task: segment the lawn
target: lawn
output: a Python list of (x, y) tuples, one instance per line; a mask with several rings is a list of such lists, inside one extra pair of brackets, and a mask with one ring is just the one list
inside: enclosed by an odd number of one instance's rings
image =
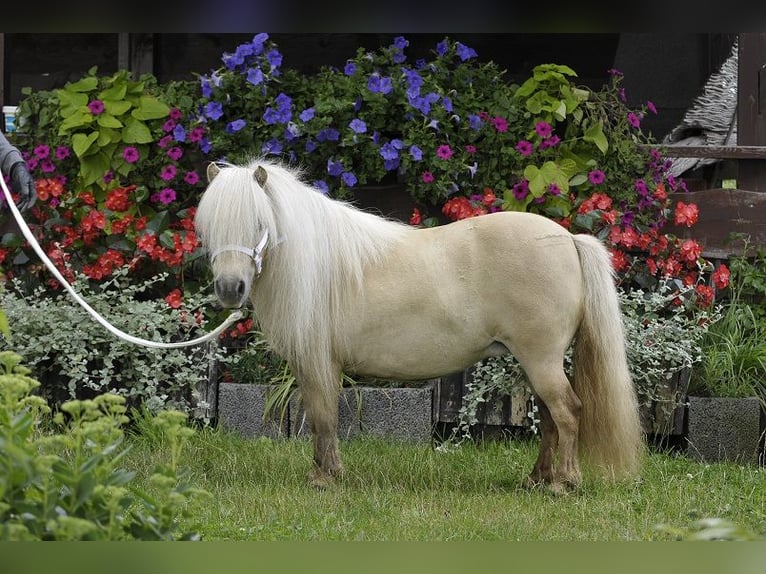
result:
[[(465, 444), (455, 451), (443, 452), (431, 445), (367, 438), (341, 441), (346, 473), (333, 488), (318, 491), (307, 482), (312, 450), (309, 440), (246, 439), (220, 430), (202, 429), (187, 443), (181, 463), (193, 484), (209, 492), (212, 497), (195, 506), (188, 526), (195, 526), (204, 540), (379, 541), (607, 541), (672, 540), (716, 533), (728, 538), (766, 538), (766, 468), (728, 463), (704, 464), (673, 453), (651, 452), (646, 459), (640, 479), (611, 485), (586, 474), (581, 490), (558, 498), (541, 489), (527, 490), (520, 485), (533, 464), (537, 451), (537, 440), (491, 441)], [(138, 481), (145, 481), (151, 469), (168, 456), (160, 440), (141, 434), (131, 438), (132, 449), (124, 465), (139, 472)], [(699, 525), (708, 518), (720, 521), (716, 529)]]

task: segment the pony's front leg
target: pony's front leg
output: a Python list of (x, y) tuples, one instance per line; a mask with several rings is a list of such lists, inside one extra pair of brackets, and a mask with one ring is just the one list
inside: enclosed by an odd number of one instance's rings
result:
[(310, 474), (310, 480), (313, 485), (320, 487), (326, 487), (332, 484), (334, 477), (340, 475), (343, 470), (338, 445), (337, 431), (338, 423), (338, 406), (340, 390), (340, 373), (338, 373), (337, 382), (333, 379), (325, 385), (319, 385), (314, 381), (305, 379), (300, 382), (303, 403), (312, 434), (314, 465)]

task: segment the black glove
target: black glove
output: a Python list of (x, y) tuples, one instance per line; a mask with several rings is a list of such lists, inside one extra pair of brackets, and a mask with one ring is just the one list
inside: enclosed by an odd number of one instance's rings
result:
[(18, 198), (16, 204), (20, 211), (24, 211), (32, 207), (36, 201), (37, 197), (36, 190), (36, 184), (28, 170), (25, 162), (21, 161), (12, 165), (10, 172), (11, 183), (13, 191), (17, 194)]

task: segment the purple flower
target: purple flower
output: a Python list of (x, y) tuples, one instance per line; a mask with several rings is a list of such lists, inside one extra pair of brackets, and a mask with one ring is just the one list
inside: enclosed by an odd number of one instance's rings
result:
[(183, 156), (183, 152), (181, 148), (177, 146), (174, 146), (167, 151), (167, 156), (171, 159), (175, 161), (177, 161)]
[(131, 146), (127, 146), (123, 151), (122, 156), (126, 163), (132, 164), (137, 162), (139, 159), (139, 152), (135, 147)]
[(255, 86), (259, 85), (264, 81), (264, 77), (262, 72), (260, 68), (252, 68), (248, 70), (247, 77), (247, 81), (251, 84)]
[(228, 134), (232, 134), (237, 132), (244, 128), (247, 122), (243, 119), (238, 119), (228, 123), (224, 131)]
[(316, 139), (320, 142), (329, 141), (338, 141), (340, 135), (338, 130), (334, 128), (325, 128), (317, 133)]
[(553, 195), (557, 196), (561, 194), (561, 190), (559, 186), (555, 183), (551, 183), (548, 187), (548, 192), (552, 195)]
[(41, 171), (45, 173), (51, 173), (55, 171), (56, 167), (54, 163), (48, 158), (41, 160), (40, 167)]
[(438, 56), (444, 56), (447, 52), (449, 48), (449, 44), (447, 40), (441, 40), (436, 46), (436, 52)]
[(357, 67), (355, 63), (353, 62), (347, 62), (344, 68), (344, 74), (347, 76), (352, 76), (356, 73)]
[(472, 114), (468, 116), (469, 127), (473, 130), (478, 130), (482, 128), (483, 121), (477, 114)]
[(202, 95), (206, 98), (210, 98), (212, 94), (212, 84), (210, 80), (207, 76), (201, 76), (200, 80)]
[(328, 159), (327, 164), (327, 173), (332, 176), (336, 177), (341, 175), (343, 173), (344, 169), (342, 162), (333, 160), (334, 159)]
[(90, 111), (94, 115), (99, 115), (105, 111), (104, 103), (100, 100), (97, 99), (90, 102), (87, 106)]
[(178, 142), (185, 142), (187, 137), (187, 132), (183, 125), (179, 124), (174, 127), (173, 132), (173, 138)]
[(367, 86), (370, 92), (377, 93), (387, 94), (391, 92), (393, 88), (391, 78), (389, 77), (381, 77), (378, 73), (373, 73), (369, 78)]
[(282, 56), (280, 52), (276, 49), (272, 49), (266, 54), (266, 58), (270, 65), (272, 71), (280, 67), (282, 60)]
[(262, 149), (262, 153), (266, 155), (271, 154), (277, 155), (281, 153), (283, 148), (281, 142), (274, 137), (263, 144)]
[(201, 151), (206, 154), (209, 153), (212, 148), (212, 144), (207, 138), (203, 137), (204, 138), (201, 138), (199, 142), (199, 146)]
[(40, 159), (47, 159), (50, 155), (50, 147), (45, 144), (41, 144), (34, 148), (33, 152), (36, 157)]
[(512, 187), (512, 191), (516, 199), (520, 201), (525, 199), (529, 193), (529, 185), (527, 180), (523, 179)]
[(349, 124), (350, 129), (356, 133), (364, 133), (367, 131), (367, 127), (364, 121), (355, 117)]
[(317, 190), (318, 191), (323, 194), (327, 194), (329, 191), (329, 187), (327, 183), (323, 180), (314, 180), (313, 185)]
[(398, 159), (399, 156), (398, 151), (395, 146), (391, 142), (387, 142), (380, 147), (379, 153), (384, 160), (391, 161)]
[(70, 150), (68, 147), (64, 146), (58, 146), (55, 151), (55, 156), (57, 160), (63, 160), (69, 157), (70, 155)]
[(593, 185), (599, 185), (604, 182), (605, 178), (605, 173), (601, 170), (593, 170), (589, 172), (588, 177), (589, 182)]
[(541, 121), (536, 124), (535, 128), (536, 134), (542, 138), (547, 138), (551, 136), (552, 132), (552, 126), (548, 123), (544, 121)]
[(205, 105), (203, 114), (210, 119), (215, 121), (219, 119), (223, 114), (223, 107), (221, 103), (212, 101)]
[(532, 154), (533, 148), (532, 143), (526, 140), (522, 140), (517, 143), (515, 147), (516, 151), (522, 155), (522, 156), (526, 157)]
[(306, 141), (305, 148), (306, 152), (309, 153), (313, 152), (317, 147), (318, 144), (312, 139), (310, 139)]
[(469, 47), (464, 45), (460, 42), (456, 42), (456, 52), (460, 59), (464, 62), (472, 58), (477, 57), (476, 51)]
[(185, 182), (190, 185), (196, 185), (199, 181), (199, 176), (196, 171), (190, 171), (185, 174), (184, 179)]
[(312, 107), (306, 109), (300, 113), (299, 117), (303, 122), (307, 122), (314, 118), (315, 116), (315, 109)]
[(165, 181), (170, 181), (174, 179), (177, 173), (176, 167), (173, 165), (167, 165), (162, 168), (160, 175), (161, 179)]
[(356, 185), (357, 179), (355, 175), (351, 172), (346, 171), (341, 174), (341, 179), (347, 187), (352, 187)]
[(164, 188), (159, 192), (158, 197), (158, 201), (166, 205), (172, 203), (176, 198), (176, 193), (174, 189), (167, 187), (169, 188)]
[(416, 145), (412, 145), (409, 150), (410, 154), (414, 161), (421, 161), (423, 153), (421, 149), (417, 146)]

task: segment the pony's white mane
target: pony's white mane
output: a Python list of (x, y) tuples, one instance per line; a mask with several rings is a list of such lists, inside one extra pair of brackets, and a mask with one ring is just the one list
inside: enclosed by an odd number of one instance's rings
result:
[[(223, 165), (203, 196), (196, 215), (197, 228), (204, 246), (211, 252), (221, 246), (233, 244), (253, 247), (266, 229), (270, 238), (266, 251), (263, 272), (255, 282), (251, 300), (257, 318), (272, 347), (301, 372), (295, 375), (310, 379), (327, 377), (331, 367), (327, 360), (343, 361), (343, 357), (331, 356), (330, 349), (343, 349), (343, 324), (349, 312), (348, 304), (361, 288), (366, 267), (380, 261), (392, 245), (413, 228), (360, 210), (347, 203), (330, 199), (302, 181), (300, 171), (265, 159), (256, 159), (243, 166)], [(257, 166), (265, 168), (267, 179), (262, 190), (253, 176)]]

